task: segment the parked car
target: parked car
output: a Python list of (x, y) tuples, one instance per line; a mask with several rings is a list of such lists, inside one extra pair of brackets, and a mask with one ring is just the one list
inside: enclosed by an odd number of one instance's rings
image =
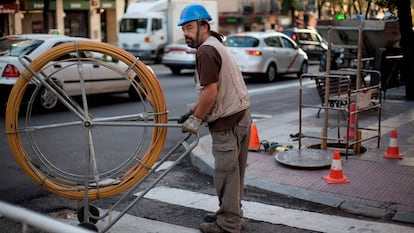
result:
[(258, 76), (264, 77), (270, 82), (274, 81), (277, 77), (278, 74), (283, 74), (296, 73), (299, 77), (308, 70), (308, 58), (306, 53), (298, 47), (296, 43), (283, 33), (275, 32), (246, 32), (244, 33), (232, 34), (226, 37), (226, 45), (232, 55), (238, 64), (243, 74), (251, 76), (260, 75)]
[(328, 47), (327, 43), (317, 31), (310, 29), (288, 28), (281, 31), (288, 36), (298, 44), (307, 54), (310, 60), (315, 60), (319, 61), (322, 55), (327, 51)]
[[(44, 67), (42, 72), (52, 80), (70, 96), (77, 96), (81, 95), (81, 89), (78, 66), (77, 65), (77, 58), (93, 58), (97, 60), (82, 61), (82, 71), (85, 82), (86, 94), (119, 93), (128, 92), (131, 98), (137, 98), (138, 94), (127, 79), (118, 71), (112, 67), (116, 67), (126, 71), (127, 65), (103, 54), (94, 52), (73, 52), (64, 55)], [(8, 98), (8, 96), (13, 86), (25, 69), (19, 60), (19, 57), (24, 56), (31, 60), (35, 59), (42, 54), (55, 46), (68, 42), (79, 41), (86, 41), (91, 40), (86, 38), (44, 34), (24, 34), (22, 35), (11, 35), (0, 38), (0, 93), (2, 93), (2, 101)], [(42, 88), (37, 96), (37, 102), (41, 108), (50, 110), (56, 107), (59, 103), (57, 97), (45, 88)], [(100, 60), (115, 66), (106, 66), (98, 62)], [(31, 84), (31, 89), (35, 86)]]
[(195, 55), (197, 50), (193, 48), (188, 47), (183, 37), (175, 43), (167, 45), (164, 50), (162, 60), (162, 64), (170, 68), (172, 73), (176, 75), (180, 74), (182, 69), (195, 69)]

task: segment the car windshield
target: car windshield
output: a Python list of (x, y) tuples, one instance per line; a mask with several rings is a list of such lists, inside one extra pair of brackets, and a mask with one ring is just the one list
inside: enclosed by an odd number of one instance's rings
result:
[(301, 40), (308, 41), (312, 41), (311, 34), (309, 33), (298, 33), (299, 39)]
[(43, 41), (41, 40), (29, 39), (24, 39), (13, 37), (4, 37), (0, 39), (0, 55), (3, 56), (12, 56), (16, 57), (30, 54), (30, 53), (43, 43)]
[(120, 25), (120, 32), (129, 33), (146, 33), (147, 29), (147, 25), (148, 19), (142, 18), (133, 18), (129, 19), (122, 19)]
[(257, 47), (259, 44), (259, 40), (256, 38), (249, 36), (228, 36), (226, 42), (227, 40), (227, 46), (230, 47)]

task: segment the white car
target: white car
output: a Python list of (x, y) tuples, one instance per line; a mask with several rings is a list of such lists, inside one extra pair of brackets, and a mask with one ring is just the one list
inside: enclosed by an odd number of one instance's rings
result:
[(227, 48), (235, 59), (239, 66), (241, 71), (244, 75), (264, 77), (269, 82), (276, 80), (278, 74), (286, 74), (295, 73), (299, 77), (308, 71), (308, 56), (296, 43), (283, 33), (275, 32), (243, 32), (227, 36), (226, 43)]
[(175, 43), (167, 45), (164, 49), (163, 57), (162, 58), (162, 62), (165, 66), (169, 67), (173, 74), (178, 75), (182, 69), (195, 69), (195, 61), (196, 49), (188, 47), (185, 42), (184, 37)]
[[(86, 38), (73, 37), (57, 35), (41, 34), (28, 34), (24, 35), (11, 35), (0, 38), (0, 90), (2, 101), (6, 99), (15, 83), (25, 69), (18, 58), (24, 56), (26, 60), (33, 60), (43, 53), (52, 48), (63, 43), (69, 42), (91, 40)], [(103, 54), (93, 52), (79, 52), (80, 58), (92, 58), (97, 60), (86, 61), (82, 61), (82, 73), (85, 83), (85, 89), (87, 94), (115, 93), (128, 92), (131, 98), (137, 98), (137, 94), (129, 81), (118, 71), (96, 61), (103, 61), (120, 68), (120, 70), (126, 70), (126, 65)], [(78, 53), (75, 52), (66, 54), (44, 67), (43, 73), (50, 77), (68, 96), (77, 96), (81, 95), (81, 87), (77, 63)], [(37, 101), (43, 109), (52, 109), (56, 107), (58, 103), (58, 99), (44, 87), (38, 97)]]

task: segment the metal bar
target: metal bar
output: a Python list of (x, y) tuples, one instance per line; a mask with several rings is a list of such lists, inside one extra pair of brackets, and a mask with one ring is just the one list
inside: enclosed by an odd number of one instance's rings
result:
[(299, 82), (300, 86), (299, 93), (299, 138), (298, 136), (299, 141), (298, 142), (299, 150), (301, 149), (301, 145), (302, 125), (302, 106), (302, 93), (303, 95), (302, 88), (303, 90), (302, 81), (303, 77), (307, 75), (302, 75), (300, 78)]
[(15, 206), (2, 201), (0, 201), (0, 214), (5, 217), (16, 221), (25, 224), (32, 226), (37, 229), (48, 232), (71, 233), (90, 233), (94, 232), (83, 228), (67, 224), (54, 219), (24, 208)]
[(358, 49), (358, 46), (356, 45), (352, 45), (342, 44), (340, 45), (332, 45), (333, 48), (341, 48), (354, 49)]
[[(180, 145), (185, 145), (186, 140), (188, 140), (191, 136), (191, 134), (187, 134), (185, 137), (180, 140), (180, 142), (175, 145), (163, 158), (156, 162), (158, 163), (152, 167), (144, 177), (135, 184), (134, 184), (132, 188), (131, 188), (119, 198), (119, 200), (112, 205), (106, 213), (102, 214), (102, 216), (100, 216), (100, 220), (101, 219), (105, 217), (108, 216), (109, 212), (113, 210), (114, 208), (120, 204), (124, 198), (128, 198), (135, 190), (137, 188), (159, 167), (161, 166), (163, 162), (167, 160), (179, 147), (180, 149)], [(191, 147), (192, 150), (195, 146), (194, 144), (194, 147)], [(197, 141), (198, 143), (198, 139), (196, 139)]]
[[(182, 141), (182, 145), (184, 146), (186, 150), (175, 160), (171, 166), (160, 175), (143, 191), (118, 215), (109, 222), (107, 226), (105, 226), (103, 230), (99, 232), (105, 232), (109, 230), (118, 220), (140, 200), (159, 182), (180, 162), (193, 150), (198, 143), (199, 139), (199, 134), (197, 134), (195, 140), (192, 144), (188, 145), (186, 140)], [(137, 183), (128, 193), (132, 193), (139, 185), (142, 182)], [(172, 154), (178, 147), (179, 143), (173, 150), (171, 150), (168, 156)], [(141, 181), (148, 177), (150, 173), (147, 173), (147, 174)], [(162, 165), (161, 164), (160, 162), (158, 166)], [(126, 196), (127, 197), (130, 195)]]
[[(304, 138), (319, 139), (329, 140), (334, 141), (338, 141), (338, 138), (326, 137), (321, 138), (320, 136), (304, 135), (301, 136)], [(339, 139), (339, 141), (346, 141), (343, 139)]]

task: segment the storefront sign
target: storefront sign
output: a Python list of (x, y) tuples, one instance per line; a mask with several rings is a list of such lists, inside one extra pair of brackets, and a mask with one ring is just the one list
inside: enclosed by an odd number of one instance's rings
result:
[[(75, 0), (71, 0), (73, 1), (63, 1), (63, 6), (64, 10), (88, 10), (90, 9), (90, 5), (89, 1)], [(26, 0), (26, 4), (24, 4), (28, 7), (24, 10), (43, 10), (44, 6), (44, 1), (42, 0)], [(56, 10), (56, 3), (55, 1), (51, 1), (49, 6), (49, 10)]]
[(116, 7), (115, 0), (101, 0), (100, 2), (101, 8), (108, 9), (115, 9)]
[[(96, 6), (94, 5), (99, 4), (100, 8), (109, 9), (115, 9), (115, 0), (107, 0), (95, 1), (91, 2), (83, 0), (74, 0), (70, 1), (63, 1), (63, 6), (64, 10), (87, 10)], [(23, 2), (26, 7), (22, 10), (43, 10), (44, 6), (44, 1), (42, 0), (27, 0)], [(55, 1), (51, 1), (49, 6), (49, 10), (56, 10), (56, 3)], [(14, 4), (2, 4), (5, 5), (16, 5)], [(17, 10), (18, 8), (16, 4)], [(1, 10), (0, 8), (0, 12), (1, 14)]]
[(18, 11), (18, 5), (16, 4), (0, 4), (0, 14), (2, 14), (17, 13)]

